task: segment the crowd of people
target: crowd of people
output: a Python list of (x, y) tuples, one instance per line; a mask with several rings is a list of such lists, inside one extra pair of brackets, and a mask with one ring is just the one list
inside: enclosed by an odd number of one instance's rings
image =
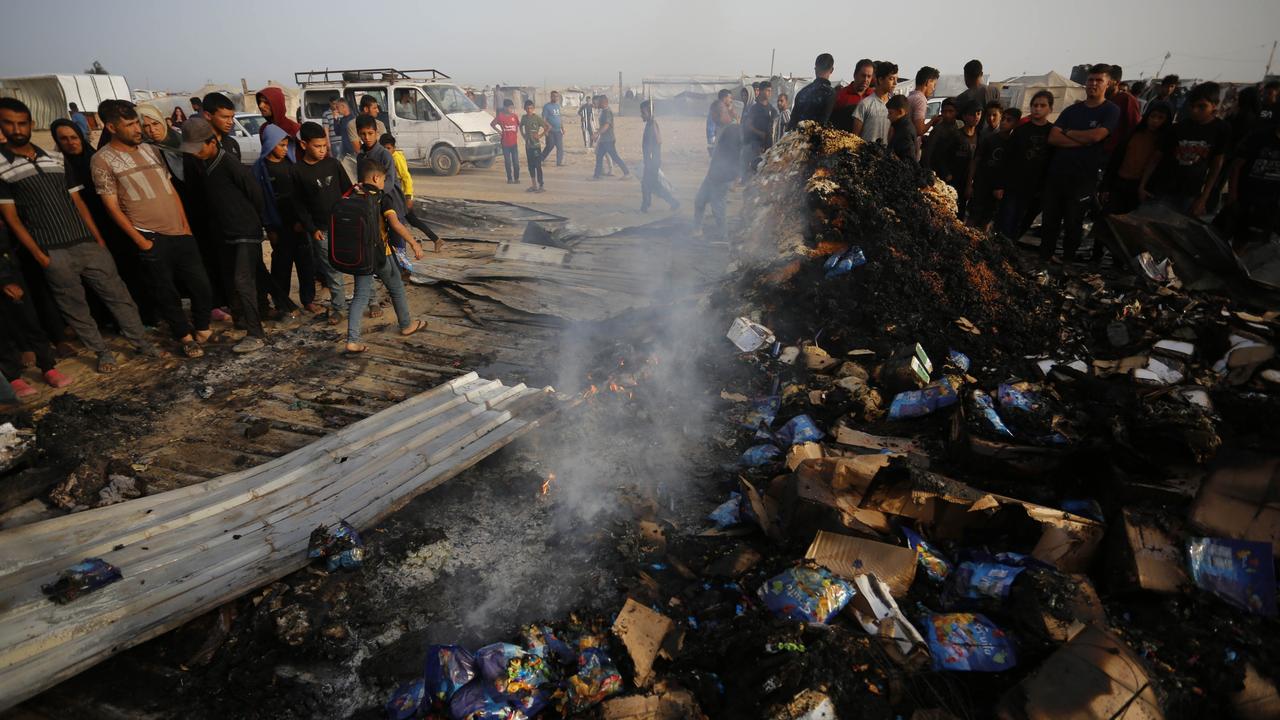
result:
[[(335, 98), (320, 123), (290, 119), (282, 90), (270, 86), (257, 93), (262, 155), (250, 169), (243, 165), (233, 131), (236, 108), (227, 96), (214, 92), (166, 115), (153, 105), (108, 100), (96, 112), (104, 131), (93, 148), (87, 118), (75, 105), (49, 128), (61, 159), (32, 143), (32, 113), (19, 99), (0, 98), (0, 372), (19, 399), (36, 394), (23, 373), (34, 365), (49, 386), (64, 387), (73, 381), (57, 368), (57, 359), (72, 354), (72, 337), (96, 355), (99, 373), (118, 368), (99, 328), (110, 325), (145, 357), (167, 353), (149, 340), (144, 327), (164, 322), (178, 354), (200, 358), (215, 320), (234, 322), (237, 353), (263, 348), (267, 323), (317, 313), (347, 324), (347, 352), (360, 353), (362, 318), (383, 313), (373, 296), (375, 277), (384, 285), (405, 336), (426, 324), (409, 316), (402, 276), (424, 252), (409, 227), (418, 229), (441, 250), (441, 240), (413, 210), (413, 179), (372, 95), (363, 96), (354, 115), (345, 99)], [(1017, 240), (1042, 217), (1040, 251), (1048, 262), (1076, 261), (1086, 221), (1158, 201), (1193, 217), (1210, 216), (1238, 246), (1270, 236), (1280, 225), (1280, 81), (1240, 89), (1230, 118), (1219, 118), (1222, 88), (1208, 81), (1182, 91), (1177, 76), (1166, 77), (1140, 101), (1141, 87), (1129, 88), (1116, 64), (1089, 67), (1083, 100), (1056, 110), (1057, 97), (1049, 90), (1036, 91), (1026, 108), (1005, 107), (977, 59), (964, 65), (965, 90), (928, 112), (941, 72), (929, 66), (917, 70), (911, 92), (898, 92), (899, 66), (889, 61), (858, 60), (849, 85), (833, 86), (834, 58), (825, 52), (815, 60), (815, 79), (790, 98), (765, 81), (743, 89), (739, 101), (726, 89), (711, 103), (705, 123), (710, 165), (693, 203), (699, 231), (710, 208), (717, 236), (725, 235), (727, 193), (749, 180), (764, 153), (785, 133), (808, 121), (854, 133), (908, 163), (919, 163), (956, 190), (958, 215), (973, 227)], [(507, 183), (520, 183), (519, 141), (523, 139), (530, 193), (545, 192), (543, 165), (555, 152), (557, 167), (565, 163), (561, 96), (555, 91), (539, 111), (529, 99), (519, 115), (509, 100), (491, 122), (499, 133)], [(349, 304), (330, 238), (334, 208), (351, 196), (373, 209), (387, 255), (356, 276), (354, 296)], [(594, 179), (631, 172), (617, 150), (616, 121), (607, 96), (599, 95), (579, 110), (584, 143), (595, 151)], [(680, 206), (662, 172), (661, 131), (649, 101), (643, 102), (641, 210), (648, 211), (655, 196), (677, 211)], [(270, 268), (264, 261), (262, 241), (271, 242)], [(318, 303), (317, 284), (329, 290), (324, 304)], [(1099, 258), (1107, 244), (1095, 241), (1093, 259)], [(296, 303), (291, 297), (294, 274), (298, 281)]]
[[(339, 100), (324, 123), (298, 123), (287, 116), (282, 91), (266, 87), (256, 98), (266, 122), (260, 127), (261, 157), (250, 167), (241, 163), (240, 147), (233, 136), (235, 105), (219, 92), (191, 100), (192, 113), (163, 114), (153, 105), (108, 99), (96, 109), (102, 132), (96, 147), (90, 143), (87, 119), (75, 108), (49, 128), (60, 159), (32, 142), (32, 111), (18, 98), (0, 97), (0, 343), (1, 402), (36, 395), (24, 372), (34, 365), (47, 385), (63, 388), (74, 381), (57, 368), (58, 359), (75, 354), (72, 338), (95, 354), (98, 373), (114, 372), (119, 362), (102, 337), (102, 329), (110, 325), (143, 356), (157, 358), (173, 353), (197, 359), (213, 336), (211, 321), (232, 321), (233, 351), (245, 354), (265, 347), (265, 321), (289, 322), (305, 314), (326, 316), (329, 324), (347, 323), (347, 353), (367, 350), (360, 340), (362, 319), (383, 314), (373, 297), (373, 278), (383, 282), (404, 336), (419, 331), (426, 323), (410, 317), (401, 275), (424, 251), (406, 226), (416, 227), (441, 249), (441, 240), (413, 211), (412, 178), (391, 134), (376, 120), (377, 103), (362, 103), (362, 113), (353, 117)], [(332, 212), (348, 196), (373, 208), (387, 255), (355, 278), (353, 298), (348, 306), (341, 267), (330, 251)], [(161, 348), (149, 339), (145, 326), (164, 325), (173, 348)], [(317, 301), (317, 282), (329, 290), (324, 305)], [(271, 243), (270, 268), (264, 260), (263, 241)], [(296, 302), (291, 296), (294, 274), (297, 278)]]
[[(972, 226), (1014, 239), (1024, 236), (1037, 216), (1042, 217), (1040, 251), (1045, 260), (1057, 263), (1076, 261), (1087, 219), (1131, 212), (1148, 202), (1160, 202), (1188, 216), (1212, 220), (1238, 248), (1265, 239), (1280, 228), (1280, 80), (1242, 88), (1236, 95), (1234, 112), (1227, 118), (1218, 117), (1223, 91), (1216, 82), (1202, 82), (1183, 93), (1176, 75), (1163, 78), (1146, 101), (1137, 99), (1142, 87), (1129, 88), (1118, 65), (1098, 64), (1088, 67), (1084, 100), (1055, 110), (1056, 95), (1046, 89), (1033, 94), (1025, 117), (1020, 107), (1003, 107), (997, 87), (984, 82), (983, 64), (975, 59), (964, 65), (965, 91), (941, 102), (940, 112), (929, 118), (927, 110), (941, 74), (935, 67), (919, 68), (909, 94), (896, 93), (900, 68), (890, 61), (858, 60), (850, 83), (837, 89), (830, 82), (835, 60), (825, 53), (815, 61), (815, 80), (796, 94), (788, 128), (808, 120), (854, 133), (867, 141), (881, 144), (903, 161), (923, 164), (956, 191), (959, 217)], [(748, 168), (759, 158), (759, 144), (745, 144), (740, 151)], [(1105, 233), (1097, 233), (1091, 260), (1100, 260), (1107, 248)], [(725, 114), (713, 104), (707, 128)]]

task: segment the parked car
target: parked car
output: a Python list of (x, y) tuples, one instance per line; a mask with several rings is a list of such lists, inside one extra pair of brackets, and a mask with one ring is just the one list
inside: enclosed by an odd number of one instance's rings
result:
[(236, 113), (233, 135), (241, 150), (241, 160), (243, 164), (251, 165), (258, 159), (261, 153), (261, 146), (259, 131), (262, 125), (266, 123), (265, 117), (257, 113)]
[(466, 95), (461, 87), (449, 81), (449, 76), (433, 69), (400, 71), (392, 68), (353, 70), (321, 70), (295, 73), (295, 80), (302, 90), (302, 120), (321, 122), (333, 98), (344, 97), (354, 113), (358, 111), (360, 100), (368, 94), (377, 99), (381, 110), (379, 118), (396, 138), (397, 146), (410, 166), (429, 167), (438, 175), (456, 175), (464, 162), (487, 168), (500, 153), (499, 136), (490, 126), (492, 116), (478, 108)]

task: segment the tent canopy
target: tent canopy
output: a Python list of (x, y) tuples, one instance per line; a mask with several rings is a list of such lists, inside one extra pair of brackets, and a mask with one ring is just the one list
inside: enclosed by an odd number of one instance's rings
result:
[(68, 103), (75, 102), (84, 113), (95, 113), (101, 100), (114, 99), (131, 100), (131, 92), (124, 77), (117, 75), (64, 74), (52, 75), (0, 79), (0, 95), (13, 96), (25, 102), (31, 108), (33, 121), (36, 127), (46, 128), (56, 119), (68, 116)]
[(1051, 69), (1048, 73), (1041, 75), (1032, 75), (1010, 78), (1002, 83), (1001, 100), (1005, 107), (1015, 107), (1021, 110), (1025, 116), (1029, 111), (1032, 97), (1041, 90), (1048, 90), (1054, 94), (1053, 109), (1049, 116), (1052, 121), (1063, 109), (1085, 98), (1085, 91), (1083, 86), (1070, 80)]

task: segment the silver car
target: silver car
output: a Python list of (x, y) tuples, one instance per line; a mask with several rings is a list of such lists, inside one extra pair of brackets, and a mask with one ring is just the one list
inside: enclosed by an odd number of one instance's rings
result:
[(252, 165), (259, 157), (261, 153), (260, 129), (267, 121), (260, 113), (235, 113), (235, 121), (232, 133), (241, 150), (241, 160), (243, 164)]

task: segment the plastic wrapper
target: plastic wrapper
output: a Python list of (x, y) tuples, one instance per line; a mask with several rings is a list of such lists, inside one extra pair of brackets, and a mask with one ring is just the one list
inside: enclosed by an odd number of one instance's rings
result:
[(551, 682), (552, 670), (545, 659), (534, 654), (526, 652), (518, 646), (508, 643), (493, 643), (478, 650), (475, 655), (475, 662), (486, 687), (494, 697), (504, 700), (529, 717), (538, 713), (549, 700), (548, 693), (541, 687)]
[(742, 499), (740, 493), (735, 491), (730, 493), (730, 498), (715, 509), (707, 516), (718, 528), (724, 529), (743, 522), (742, 511)]
[(956, 596), (971, 599), (991, 598), (1004, 599), (1008, 597), (1015, 579), (1027, 568), (999, 563), (964, 561), (957, 566), (951, 577)]
[(746, 429), (753, 430), (758, 430), (762, 424), (767, 428), (772, 425), (780, 408), (781, 400), (780, 396), (771, 396), (752, 401), (740, 424)]
[(1216, 595), (1230, 604), (1247, 611), (1269, 617), (1276, 617), (1276, 582), (1274, 568), (1273, 549), (1271, 543), (1217, 538), (1196, 538), (1188, 542), (1188, 557), (1192, 577), (1197, 586)]
[(54, 603), (63, 604), (122, 579), (122, 574), (118, 568), (99, 558), (89, 558), (63, 571), (55, 582), (40, 588)]
[(473, 654), (458, 645), (431, 645), (427, 651), (424, 672), (426, 690), (431, 702), (443, 705), (463, 686), (472, 681), (476, 676)]
[(616, 667), (606, 652), (597, 648), (589, 648), (582, 651), (578, 663), (578, 672), (567, 681), (567, 707), (569, 714), (581, 712), (599, 703), (622, 690), (622, 679)]
[(1067, 499), (1062, 501), (1061, 506), (1062, 510), (1071, 514), (1087, 518), (1101, 522), (1105, 522), (1105, 518), (1101, 507), (1097, 501), (1092, 499)]
[(995, 408), (995, 403), (987, 393), (979, 390), (974, 390), (971, 395), (971, 401), (975, 414), (974, 420), (980, 428), (990, 435), (1011, 439), (1014, 437), (1012, 432), (1005, 424)]
[(777, 438), (788, 446), (810, 442), (820, 441), (825, 436), (808, 415), (802, 414), (794, 417), (781, 427), (777, 433)]
[(566, 665), (571, 665), (578, 662), (578, 654), (574, 640), (559, 633), (547, 626), (539, 625), (529, 625), (522, 628), (521, 633), (521, 640), (526, 651), (537, 656), (549, 661), (553, 660)]
[(824, 267), (827, 271), (825, 277), (830, 278), (845, 274), (866, 263), (866, 258), (862, 249), (858, 246), (852, 246), (844, 252), (831, 254), (824, 263)]
[(905, 391), (897, 394), (892, 401), (889, 411), (890, 419), (907, 419), (925, 416), (935, 411), (955, 404), (958, 398), (956, 391), (950, 379), (945, 377), (918, 390)]
[(357, 530), (344, 520), (338, 524), (334, 530), (330, 531), (322, 526), (313, 531), (309, 539), (308, 558), (315, 560), (323, 560), (327, 570), (334, 571), (341, 569), (355, 569), (361, 566), (366, 556), (363, 542)]
[(1014, 668), (1017, 663), (1016, 653), (1013, 645), (1006, 633), (984, 616), (976, 613), (950, 613), (938, 614), (926, 612), (919, 620), (919, 628), (928, 646), (935, 670), (979, 672), (998, 672)]
[(450, 714), (453, 720), (528, 720), (529, 716), (500, 697), (496, 697), (489, 692), (485, 682), (478, 679), (460, 688), (452, 697), (449, 704)]
[(759, 444), (751, 447), (744, 451), (739, 460), (740, 465), (746, 467), (756, 467), (764, 465), (774, 461), (781, 457), (782, 453), (776, 446), (769, 444)]
[(951, 572), (953, 567), (952, 563), (934, 546), (913, 530), (903, 526), (901, 530), (909, 546), (917, 552), (917, 558), (920, 567), (931, 581), (938, 583), (945, 581)]
[(948, 366), (962, 373), (967, 373), (971, 366), (971, 359), (965, 354), (953, 349), (949, 349), (947, 356), (946, 362)]
[(1021, 389), (1009, 384), (1000, 384), (997, 391), (1000, 412), (1006, 423), (1016, 434), (1043, 445), (1067, 445), (1071, 440), (1055, 428), (1055, 411), (1050, 401), (1037, 392)]
[(393, 720), (408, 720), (419, 717), (425, 697), (425, 683), (423, 679), (416, 679), (409, 682), (398, 685), (395, 689), (386, 705), (387, 717)]
[(762, 584), (757, 593), (760, 599), (777, 617), (813, 623), (827, 623), (841, 611), (856, 592), (853, 586), (824, 569), (797, 567), (785, 571)]

